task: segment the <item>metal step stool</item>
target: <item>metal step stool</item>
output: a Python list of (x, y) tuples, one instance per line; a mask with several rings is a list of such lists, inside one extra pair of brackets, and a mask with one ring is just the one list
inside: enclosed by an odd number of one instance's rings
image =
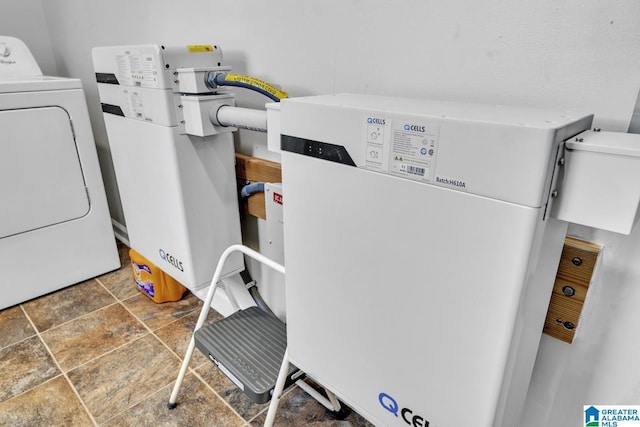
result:
[[(253, 402), (261, 404), (269, 401), (275, 385), (285, 352), (287, 344), (286, 337), (286, 326), (277, 318), (257, 307), (252, 307), (235, 312), (228, 317), (196, 330), (194, 335), (196, 347), (219, 367), (223, 373), (239, 387)], [(299, 370), (294, 366), (290, 365), (285, 388), (293, 382), (292, 376)]]
[(224, 251), (219, 260), (202, 308), (167, 405), (170, 410), (177, 406), (177, 397), (196, 346), (206, 355), (240, 388), (255, 402), (262, 403), (271, 400), (264, 423), (265, 427), (273, 427), (279, 400), (286, 385), (293, 381), (319, 403), (335, 414), (336, 418), (343, 419), (351, 412), (346, 406), (342, 406), (335, 395), (325, 387), (326, 398), (303, 380), (304, 374), (289, 363), (286, 338), (286, 326), (275, 317), (257, 307), (240, 310), (229, 316), (208, 326), (204, 326), (220, 277), (225, 261), (231, 253), (238, 251), (283, 274), (285, 270), (283, 266), (253, 250), (243, 245), (232, 245)]

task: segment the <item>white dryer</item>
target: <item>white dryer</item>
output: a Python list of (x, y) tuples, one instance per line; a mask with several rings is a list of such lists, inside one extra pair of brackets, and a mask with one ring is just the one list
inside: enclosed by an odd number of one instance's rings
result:
[(5, 308), (118, 268), (120, 264), (81, 81), (76, 79), (43, 76), (32, 54), (23, 42), (13, 37), (0, 36), (0, 309)]

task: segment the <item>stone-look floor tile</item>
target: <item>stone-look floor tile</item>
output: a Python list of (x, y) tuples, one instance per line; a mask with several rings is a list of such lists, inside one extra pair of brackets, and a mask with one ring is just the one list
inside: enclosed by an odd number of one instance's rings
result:
[(21, 427), (78, 426), (91, 426), (93, 423), (65, 378), (61, 375), (10, 400), (0, 403), (0, 425), (4, 426)]
[(158, 304), (153, 301), (141, 293), (138, 295), (128, 299), (123, 302), (126, 307), (152, 330), (155, 330), (189, 314), (195, 312), (199, 312), (202, 306), (202, 301), (188, 291), (181, 300), (174, 302), (169, 302)]
[(34, 336), (0, 350), (0, 402), (8, 399), (26, 391), (60, 374), (60, 372), (44, 345), (38, 336)]
[(117, 301), (97, 282), (93, 279), (89, 280), (44, 296), (26, 303), (22, 306), (27, 314), (31, 319), (38, 331), (42, 332), (56, 326), (108, 305), (112, 304)]
[(135, 286), (130, 263), (128, 262), (127, 264), (123, 264), (121, 268), (117, 270), (98, 277), (97, 280), (111, 292), (117, 299), (121, 301), (139, 294), (139, 292)]
[(216, 367), (213, 363), (209, 363), (201, 366), (196, 370), (197, 374), (212, 388), (239, 414), (246, 420), (250, 420), (268, 407), (268, 403), (264, 404), (257, 404), (250, 400), (248, 396), (233, 383), (221, 370)]
[[(280, 400), (274, 424), (280, 427), (293, 427), (303, 425), (317, 427), (375, 427), (361, 416), (353, 411), (343, 420), (336, 419), (328, 410), (300, 388), (295, 387)], [(263, 426), (266, 415), (266, 410), (252, 421), (251, 426)]]
[(120, 304), (114, 304), (51, 329), (41, 334), (41, 338), (48, 346), (61, 368), (65, 372), (124, 344), (139, 338), (148, 333), (147, 329)]
[(143, 426), (153, 427), (160, 426), (223, 427), (245, 426), (245, 421), (236, 414), (200, 380), (192, 374), (186, 374), (178, 395), (176, 408), (169, 410), (166, 406), (173, 387), (174, 383), (122, 413), (105, 423), (104, 426), (123, 427), (133, 427)]
[(150, 334), (140, 339), (131, 342), (101, 357), (68, 372), (68, 377), (86, 406), (98, 423), (102, 423), (144, 399), (175, 380), (180, 366), (178, 359), (155, 337)]
[[(162, 342), (163, 342), (182, 359), (183, 359), (199, 316), (200, 311), (196, 311), (155, 331), (155, 333)], [(213, 364), (209, 359), (196, 349), (193, 354), (190, 364), (190, 368), (195, 368), (204, 364)], [(224, 317), (214, 310), (210, 310), (205, 325), (217, 320), (221, 319)]]
[(35, 335), (35, 332), (20, 306), (16, 306), (11, 308), (0, 311), (0, 348), (13, 344), (31, 336)]

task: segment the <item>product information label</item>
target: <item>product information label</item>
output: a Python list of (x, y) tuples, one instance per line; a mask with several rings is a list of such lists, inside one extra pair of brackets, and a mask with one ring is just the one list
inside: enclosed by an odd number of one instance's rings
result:
[(122, 106), (126, 117), (133, 118), (141, 120), (153, 121), (145, 115), (144, 104), (143, 106), (142, 98), (139, 92), (135, 90), (123, 89), (123, 97), (125, 101), (124, 105)]
[(438, 146), (439, 127), (431, 125), (423, 120), (418, 120), (409, 117), (403, 118), (378, 117), (373, 114), (365, 118), (366, 137), (365, 160), (365, 168), (412, 180), (424, 182), (433, 182)]
[(365, 119), (365, 130), (366, 136), (365, 149), (366, 153), (365, 158), (365, 167), (368, 169), (387, 172), (388, 170), (389, 132), (389, 119), (371, 116)]
[(153, 56), (149, 55), (144, 55), (137, 52), (127, 51), (125, 53), (116, 57), (118, 68), (118, 79), (122, 85), (130, 86), (149, 87), (158, 87), (158, 73)]
[(392, 127), (391, 144), (390, 169), (391, 174), (404, 177), (415, 180), (432, 182), (433, 178), (432, 172), (435, 160), (437, 144), (437, 128), (428, 126), (425, 122), (406, 121), (400, 122), (395, 120)]

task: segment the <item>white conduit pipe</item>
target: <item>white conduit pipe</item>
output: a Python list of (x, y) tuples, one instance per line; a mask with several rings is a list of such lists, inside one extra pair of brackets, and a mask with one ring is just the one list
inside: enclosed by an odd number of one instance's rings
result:
[(227, 106), (225, 105), (210, 113), (210, 119), (213, 124), (216, 125), (228, 127), (234, 127), (262, 132), (267, 132), (267, 115), (266, 111), (237, 107)]

